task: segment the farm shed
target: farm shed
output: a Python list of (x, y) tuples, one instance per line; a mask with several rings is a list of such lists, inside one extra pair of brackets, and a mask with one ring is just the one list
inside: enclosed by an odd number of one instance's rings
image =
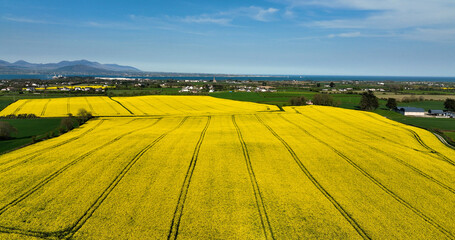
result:
[(444, 111), (442, 110), (435, 110), (431, 109), (427, 112), (431, 115), (438, 116), (442, 116), (444, 115)]
[(423, 108), (407, 107), (398, 107), (398, 111), (402, 114), (406, 116), (424, 116), (425, 114), (425, 110)]

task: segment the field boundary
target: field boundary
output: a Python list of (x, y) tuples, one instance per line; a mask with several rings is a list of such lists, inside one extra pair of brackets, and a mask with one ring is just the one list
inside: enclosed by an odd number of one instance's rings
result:
[(433, 132), (432, 132), (440, 141), (448, 147), (454, 149), (455, 151), (455, 146), (453, 146), (446, 141), (440, 134)]

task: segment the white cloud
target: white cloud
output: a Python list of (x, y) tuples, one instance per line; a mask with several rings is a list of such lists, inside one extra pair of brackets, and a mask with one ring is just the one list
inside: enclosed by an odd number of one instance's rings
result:
[(42, 20), (39, 20), (27, 18), (21, 17), (3, 16), (2, 19), (6, 20), (6, 21), (22, 23), (42, 24), (52, 24), (54, 23)]
[(220, 18), (212, 17), (204, 15), (200, 15), (202, 16), (188, 16), (180, 20), (183, 22), (190, 23), (205, 23), (214, 24), (225, 25), (229, 25), (232, 20), (233, 19), (224, 18)]
[(443, 28), (439, 29), (433, 28), (418, 28), (411, 31), (402, 34), (402, 37), (409, 39), (418, 40), (432, 41), (441, 42), (448, 42), (452, 43), (455, 39), (455, 28)]
[(274, 20), (277, 12), (279, 11), (279, 9), (270, 7), (268, 8), (259, 7), (255, 6), (252, 6), (248, 7), (243, 7), (235, 9), (229, 11), (221, 12), (215, 15), (222, 16), (228, 16), (232, 18), (233, 19), (241, 17), (245, 17), (258, 21), (264, 22), (268, 22)]
[(278, 9), (274, 8), (268, 8), (266, 9), (258, 7), (253, 7), (253, 6), (247, 9), (250, 10), (252, 14), (251, 17), (256, 20), (261, 21), (268, 22), (266, 21), (271, 21), (275, 13), (279, 11)]
[[(231, 23), (238, 19), (243, 18), (247, 18), (262, 22), (269, 22), (274, 20), (279, 9), (273, 8), (272, 7), (266, 8), (254, 6), (247, 7), (242, 7), (234, 9), (228, 11), (224, 11), (210, 14), (205, 14), (189, 16), (184, 17), (166, 16), (165, 21), (175, 23), (182, 22), (180, 23), (199, 24), (214, 24), (226, 26), (236, 26)], [(131, 15), (132, 20), (133, 19), (138, 17), (134, 15)]]
[(286, 9), (284, 13), (284, 17), (288, 18), (290, 19), (295, 17), (295, 15), (294, 11), (293, 11), (289, 8), (287, 9)]
[(359, 37), (363, 35), (359, 32), (350, 32), (346, 33), (332, 34), (328, 35), (329, 38), (333, 38), (338, 37), (346, 38)]
[(394, 31), (397, 33), (403, 33), (402, 36), (408, 36), (415, 34), (416, 38), (429, 38), (424, 36), (426, 34), (431, 34), (431, 28), (439, 36), (443, 38), (453, 38), (452, 29), (455, 28), (455, 0), (316, 0), (286, 0), (289, 9), (305, 9), (309, 7), (317, 7), (321, 9), (335, 12), (338, 10), (349, 10), (361, 12), (364, 17), (358, 15), (355, 17), (348, 15), (338, 17), (334, 19), (325, 20), (323, 15), (319, 20), (305, 23), (304, 26), (331, 29), (361, 29), (381, 32)]

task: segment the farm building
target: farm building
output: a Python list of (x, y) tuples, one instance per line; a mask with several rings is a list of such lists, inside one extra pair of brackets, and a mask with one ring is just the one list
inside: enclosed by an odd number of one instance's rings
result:
[(425, 110), (421, 108), (409, 107), (398, 107), (398, 112), (406, 116), (424, 116), (425, 114)]
[(435, 110), (431, 109), (427, 112), (431, 115), (437, 116), (441, 116), (445, 115), (444, 111), (442, 110)]

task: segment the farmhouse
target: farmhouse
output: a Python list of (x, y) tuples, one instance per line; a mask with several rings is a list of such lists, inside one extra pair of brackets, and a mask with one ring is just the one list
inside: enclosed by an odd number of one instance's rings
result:
[(398, 107), (398, 112), (406, 116), (424, 116), (425, 114), (425, 110), (421, 108), (409, 107)]
[(274, 88), (276, 87), (268, 86), (260, 86), (258, 87), (257, 87), (255, 91), (258, 92), (275, 92), (278, 91)]

